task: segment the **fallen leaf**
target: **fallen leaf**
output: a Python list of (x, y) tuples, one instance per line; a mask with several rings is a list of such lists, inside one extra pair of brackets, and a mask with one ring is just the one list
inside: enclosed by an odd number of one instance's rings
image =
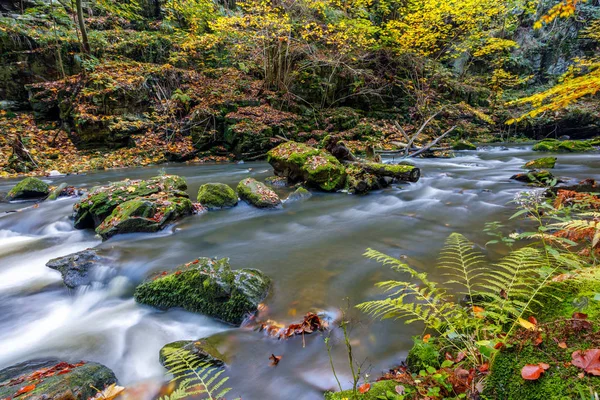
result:
[(280, 361), (282, 357), (283, 356), (277, 356), (273, 354), (269, 357), (269, 359), (271, 362), (271, 366), (277, 366)]
[(549, 368), (549, 365), (544, 363), (540, 363), (538, 364), (528, 364), (523, 367), (521, 371), (521, 375), (523, 379), (528, 380), (535, 380), (539, 379), (543, 372)]
[(537, 319), (533, 316), (529, 316), (528, 321), (535, 325), (537, 325), (538, 324)]
[(398, 385), (394, 387), (397, 394), (402, 395), (405, 393), (405, 387), (402, 385)]
[(96, 394), (97, 395), (91, 399), (94, 400), (112, 400), (114, 399), (122, 393), (125, 389), (126, 388), (116, 385), (116, 383), (113, 383), (107, 387), (102, 391)]
[(571, 363), (575, 366), (585, 370), (585, 372), (596, 376), (600, 376), (600, 349), (590, 349), (588, 350), (578, 350), (572, 353), (572, 359)]
[(484, 363), (478, 367), (479, 372), (484, 373), (488, 371), (489, 371), (489, 365), (488, 363)]
[(15, 394), (14, 397), (17, 397), (24, 394), (28, 393), (32, 391), (36, 388), (36, 385), (34, 384), (30, 385), (28, 385), (19, 389)]
[(536, 325), (522, 318), (520, 318), (516, 321), (520, 324), (519, 325), (528, 330), (530, 330), (532, 331), (536, 329)]
[(369, 383), (364, 383), (363, 385), (359, 386), (358, 391), (359, 389), (359, 393), (364, 394), (368, 392), (369, 392), (370, 388), (371, 388), (371, 384)]
[(564, 342), (560, 342), (559, 344), (558, 342), (558, 347), (564, 349), (568, 348), (567, 347), (567, 344)]
[(427, 334), (423, 336), (423, 341), (424, 343), (428, 343), (430, 338), (431, 338), (431, 335), (429, 334)]

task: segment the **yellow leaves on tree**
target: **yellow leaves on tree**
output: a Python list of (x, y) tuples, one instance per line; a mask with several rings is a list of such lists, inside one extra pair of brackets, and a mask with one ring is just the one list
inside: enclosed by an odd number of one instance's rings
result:
[(575, 14), (577, 4), (587, 1), (585, 0), (564, 0), (557, 4), (553, 7), (534, 24), (534, 29), (541, 29), (545, 25), (550, 23), (558, 18), (567, 18)]

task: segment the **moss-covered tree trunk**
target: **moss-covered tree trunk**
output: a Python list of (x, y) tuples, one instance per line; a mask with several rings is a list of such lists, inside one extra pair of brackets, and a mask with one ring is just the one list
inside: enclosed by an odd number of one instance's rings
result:
[(82, 0), (75, 0), (76, 6), (78, 24), (80, 29), (82, 50), (86, 54), (90, 54), (90, 48), (84, 19), (82, 7)]

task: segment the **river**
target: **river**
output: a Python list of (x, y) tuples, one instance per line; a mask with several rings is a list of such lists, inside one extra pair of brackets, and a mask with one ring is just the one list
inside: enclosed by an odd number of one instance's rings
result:
[[(528, 187), (509, 179), (526, 161), (541, 156), (526, 145), (462, 152), (454, 159), (418, 159), (413, 162), (423, 170), (419, 183), (397, 186), (364, 196), (317, 193), (308, 201), (284, 205), (283, 209), (272, 211), (259, 210), (242, 203), (231, 210), (216, 211), (189, 217), (156, 234), (121, 234), (103, 243), (90, 231), (75, 230), (70, 217), (75, 199), (61, 199), (34, 207), (32, 203), (0, 203), (0, 369), (31, 358), (50, 356), (76, 361), (80, 359), (101, 362), (113, 370), (124, 387), (145, 381), (164, 381), (165, 371), (158, 362), (158, 350), (165, 344), (176, 340), (195, 339), (221, 332), (229, 347), (228, 386), (235, 388), (227, 398), (241, 396), (244, 400), (267, 399), (322, 399), (323, 390), (336, 388), (322, 334), (278, 340), (249, 329), (234, 329), (210, 318), (179, 310), (161, 311), (136, 304), (132, 298), (134, 287), (154, 271), (166, 270), (200, 256), (229, 257), (233, 268), (259, 268), (275, 281), (267, 302), (269, 318), (286, 324), (299, 321), (307, 310), (324, 310), (336, 315), (338, 308), (375, 298), (380, 292), (373, 286), (375, 282), (395, 277), (389, 269), (361, 256), (368, 246), (405, 260), (412, 266), (442, 279), (435, 267), (436, 256), (447, 236), (456, 230), (483, 248), (489, 238), (482, 231), (486, 221), (502, 221), (509, 227), (517, 222), (507, 220), (514, 211), (511, 198)], [(157, 167), (102, 171), (76, 176), (45, 178), (52, 186), (64, 182), (79, 187), (90, 187), (127, 178), (136, 179), (156, 176), (160, 170), (186, 177), (193, 199), (201, 183), (222, 182), (234, 186), (246, 176), (262, 179), (273, 174), (268, 163), (240, 164), (196, 165), (173, 164)], [(401, 362), (413, 342), (411, 337), (422, 333), (422, 327), (395, 321), (375, 321), (351, 309), (348, 314), (355, 357), (373, 377)], [(59, 272), (45, 267), (47, 260), (95, 246), (116, 260), (114, 267), (96, 272), (96, 284), (71, 291), (63, 285)], [(600, 177), (600, 154), (560, 154), (554, 174), (579, 179)], [(345, 388), (351, 385), (345, 350), (338, 331), (332, 336), (336, 369)], [(0, 192), (8, 192), (16, 180), (1, 180)], [(269, 366), (270, 354), (283, 356), (278, 366)], [(487, 251), (492, 259), (498, 256), (498, 248)]]

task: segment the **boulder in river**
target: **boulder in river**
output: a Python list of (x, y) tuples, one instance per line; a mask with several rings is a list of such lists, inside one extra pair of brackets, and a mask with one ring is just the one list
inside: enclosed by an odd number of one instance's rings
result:
[(187, 184), (184, 178), (172, 175), (166, 175), (144, 180), (126, 180), (95, 188), (86, 195), (81, 198), (79, 202), (74, 205), (74, 215), (75, 225), (76, 229), (96, 228), (109, 216), (118, 205), (125, 202), (136, 198), (148, 196), (164, 192), (181, 197), (190, 197), (184, 192), (187, 188)]
[(306, 189), (302, 187), (299, 187), (292, 193), (287, 197), (286, 202), (287, 203), (304, 201), (309, 199), (312, 197), (312, 193)]
[(554, 177), (549, 171), (545, 170), (533, 170), (526, 173), (521, 173), (513, 175), (510, 179), (541, 186), (551, 183)]
[(281, 205), (281, 201), (278, 195), (264, 184), (253, 178), (247, 178), (239, 182), (237, 189), (240, 198), (249, 204), (258, 208), (275, 208)]
[(289, 141), (278, 146), (268, 152), (268, 161), (273, 167), (277, 176), (286, 177), (290, 183), (304, 182), (309, 186), (318, 188), (325, 191), (333, 191), (344, 187), (346, 174), (344, 167), (336, 157), (325, 151), (317, 149), (305, 144)]
[(457, 151), (466, 150), (477, 150), (477, 148), (475, 145), (468, 141), (462, 140), (456, 142), (452, 145), (452, 149)]
[(217, 344), (212, 337), (194, 340), (183, 340), (170, 343), (162, 347), (159, 353), (159, 360), (162, 365), (168, 368), (165, 362), (168, 356), (181, 349), (184, 350), (196, 358), (204, 363), (217, 367), (223, 366), (225, 357), (218, 349)]
[(208, 183), (201, 186), (198, 191), (197, 200), (203, 206), (209, 209), (215, 209), (230, 208), (236, 206), (238, 202), (238, 197), (235, 191), (228, 185), (221, 183)]
[(96, 228), (96, 232), (105, 240), (117, 234), (121, 234), (137, 232), (156, 232), (164, 228), (167, 224), (185, 216), (192, 215), (194, 210), (194, 206), (188, 198), (166, 193), (160, 193), (145, 197), (138, 197), (119, 204), (105, 220)]
[(533, 146), (532, 150), (536, 151), (549, 152), (584, 152), (596, 150), (589, 141), (584, 141), (566, 140), (562, 141), (554, 139), (544, 139)]
[(553, 169), (555, 166), (557, 159), (556, 157), (544, 157), (533, 160), (532, 160), (526, 163), (522, 168), (530, 170), (543, 169)]
[(37, 178), (33, 177), (28, 177), (21, 181), (14, 187), (11, 189), (6, 198), (6, 200), (10, 201), (15, 200), (32, 200), (44, 198), (49, 194), (50, 190), (49, 185)]
[(270, 287), (271, 280), (259, 270), (251, 269), (231, 270), (229, 259), (220, 259), (200, 258), (178, 267), (170, 273), (164, 272), (153, 279), (139, 285), (135, 290), (134, 297), (137, 302), (165, 309), (180, 307), (186, 310), (205, 314), (234, 325), (240, 325), (246, 316), (256, 312), (260, 303), (266, 298)]
[(49, 261), (46, 266), (60, 272), (66, 286), (70, 288), (75, 288), (79, 286), (87, 285), (92, 282), (92, 272), (95, 267), (107, 266), (111, 264), (112, 260), (98, 255), (98, 250), (94, 249), (87, 249), (82, 251), (74, 253), (61, 257), (55, 258)]
[(25, 362), (11, 366), (0, 371), (0, 398), (5, 399), (55, 400), (86, 400), (96, 395), (100, 389), (101, 390), (117, 381), (113, 372), (108, 368), (100, 364), (92, 362), (80, 362), (72, 364), (56, 359), (39, 359)]

